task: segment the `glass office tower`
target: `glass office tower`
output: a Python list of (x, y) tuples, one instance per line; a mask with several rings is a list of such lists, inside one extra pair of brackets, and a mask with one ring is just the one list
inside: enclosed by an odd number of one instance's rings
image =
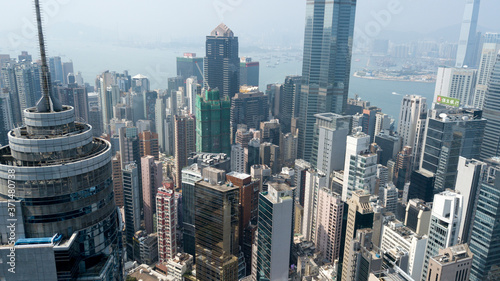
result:
[(356, 0), (326, 1), (308, 0), (306, 10), (306, 21), (305, 28), (302, 82), (300, 98), (298, 157), (304, 159), (309, 160), (311, 156), (313, 131), (315, 120), (314, 114), (329, 112), (341, 114), (345, 111), (347, 102), (351, 64), (352, 47), (355, 17)]

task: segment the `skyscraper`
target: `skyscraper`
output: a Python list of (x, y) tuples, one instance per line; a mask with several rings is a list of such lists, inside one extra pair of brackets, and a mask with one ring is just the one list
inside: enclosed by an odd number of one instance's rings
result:
[(463, 106), (467, 106), (473, 103), (474, 88), (476, 84), (477, 73), (477, 69), (444, 67), (439, 67), (437, 76), (433, 102), (439, 103), (449, 104), (446, 98), (451, 98), (450, 100), (455, 103), (452, 105), (456, 107)]
[(252, 90), (247, 92), (238, 92), (231, 100), (231, 126), (232, 134), (231, 134), (233, 142), (235, 141), (235, 136), (238, 125), (243, 124), (250, 128), (258, 129), (261, 122), (267, 121), (269, 117), (269, 112), (268, 97), (261, 92), (256, 90)]
[(318, 169), (325, 173), (327, 178), (327, 183), (329, 183), (330, 174), (335, 170), (344, 170), (344, 161), (341, 160), (345, 158), (346, 147), (345, 145), (347, 137), (352, 131), (352, 116), (343, 116), (332, 113), (321, 113), (315, 115), (316, 121), (314, 128), (313, 148), (310, 163)]
[(231, 150), (230, 143), (230, 101), (228, 96), (221, 96), (222, 93), (216, 89), (214, 90), (207, 90), (201, 95), (197, 95), (196, 108), (196, 149), (198, 152), (223, 153), (230, 155)]
[(162, 174), (162, 162), (158, 161), (155, 161), (154, 157), (150, 155), (141, 158), (142, 190), (144, 216), (145, 228), (148, 234), (154, 233), (153, 216), (156, 210), (155, 203), (156, 202), (155, 198), (158, 188), (162, 186), (163, 177)]
[[(56, 259), (58, 278), (76, 279), (85, 273), (87, 278), (94, 279), (122, 280), (122, 263), (119, 224), (112, 183), (111, 144), (103, 139), (93, 137), (92, 127), (84, 123), (76, 122), (74, 107), (61, 105), (52, 93), (42, 31), (40, 6), (37, 0), (35, 4), (37, 19), (41, 58), (41, 87), (43, 94), (36, 106), (24, 110), (24, 126), (10, 131), (9, 146), (2, 146), (0, 172), (0, 197), (6, 199), (21, 200), (21, 220), (16, 221), (17, 227), (23, 227), (27, 244), (36, 244), (45, 238), (60, 234), (61, 244), (65, 244), (66, 248), (59, 252), (52, 252)], [(27, 264), (19, 264), (19, 270), (36, 270)], [(12, 195), (11, 187), (15, 185), (15, 193)]]
[(279, 107), (279, 114), (277, 117), (280, 121), (282, 132), (286, 133), (291, 132), (291, 126), (292, 118), (298, 117), (299, 107), (298, 101), (300, 92), (301, 78), (300, 76), (287, 76), (283, 85), (282, 90)]
[(341, 242), (343, 218), (345, 204), (341, 199), (341, 195), (331, 191), (328, 187), (320, 187), (318, 193), (318, 205), (316, 214), (318, 223), (316, 234), (314, 240), (317, 248), (321, 253), (324, 259), (333, 262), (341, 257)]
[(258, 87), (259, 85), (259, 66), (260, 66), (258, 61), (252, 61), (252, 59), (248, 57), (245, 57), (247, 58), (242, 57), (240, 63), (240, 85), (244, 85)]
[(477, 159), (480, 153), (481, 147), (484, 148), (483, 137), (485, 130), (486, 121), (482, 116), (481, 110), (453, 109), (448, 109), (441, 110), (432, 110), (427, 122), (423, 152), (421, 163), (421, 169), (435, 174), (434, 194), (449, 188), (453, 189), (455, 185), (458, 161), (460, 156), (470, 159)]
[(459, 41), (459, 43), (456, 60), (456, 67), (460, 68), (466, 66), (475, 67), (476, 62), (474, 61), (476, 53), (476, 42), (479, 38), (476, 38), (476, 32), (479, 12), (480, 4), (480, 0), (470, 0), (466, 2), (466, 4), (462, 24)]
[(160, 263), (166, 262), (170, 259), (174, 258), (177, 251), (177, 241), (176, 228), (177, 224), (176, 219), (176, 207), (174, 191), (165, 189), (166, 188), (160, 187), (156, 196), (157, 231), (158, 235), (158, 254)]
[(474, 108), (483, 109), (487, 90), (491, 74), (496, 62), (498, 54), (500, 50), (500, 43), (485, 43), (481, 51), (481, 55), (480, 62), (478, 70), (477, 78), (477, 82), (475, 86), (475, 91), (473, 103)]
[(239, 189), (238, 187), (217, 183), (225, 177), (224, 172), (213, 168), (206, 168), (205, 171), (212, 169), (211, 175), (208, 175), (208, 182), (203, 180), (196, 182), (196, 191), (195, 195), (196, 201), (195, 223), (196, 231), (196, 278), (201, 281), (215, 280), (228, 281), (238, 280), (238, 264), (239, 246), (238, 248), (239, 235), (238, 231), (240, 215), (239, 208)]
[(359, 230), (373, 227), (374, 212), (369, 202), (370, 195), (365, 193), (363, 190), (359, 190), (352, 193), (352, 197), (347, 202), (348, 207), (347, 221), (345, 241), (344, 254), (343, 260), (344, 264), (342, 268), (342, 280), (351, 280), (347, 278), (351, 275), (351, 269), (347, 265), (354, 253), (351, 252), (351, 241), (355, 239)]
[(280, 170), (281, 172), (280, 153), (280, 147), (271, 143), (266, 142), (260, 144), (260, 148), (259, 153), (260, 164), (266, 165), (270, 167), (272, 171), (273, 174), (278, 174)]
[(498, 105), (498, 102), (500, 98), (500, 55), (498, 53), (495, 66), (491, 74), (488, 84), (488, 88), (485, 99), (484, 106), (484, 118), (488, 119), (485, 129), (484, 140), (481, 149), (481, 159), (485, 160), (496, 156), (500, 156), (500, 109)]
[(238, 37), (235, 37), (233, 31), (222, 23), (216, 27), (206, 39), (206, 56), (204, 60), (204, 85), (206, 89), (218, 89), (221, 96), (227, 96), (232, 98), (235, 94), (239, 92), (240, 80), (240, 59), (238, 55)]
[(8, 134), (9, 130), (13, 129), (14, 123), (13, 124), (12, 110), (10, 96), (8, 92), (1, 92), (4, 90), (0, 89), (0, 146), (8, 145)]
[(140, 153), (141, 157), (150, 155), (154, 157), (155, 160), (159, 160), (159, 151), (158, 138), (158, 134), (150, 131), (144, 131), (140, 133), (139, 134), (139, 145)]
[(376, 183), (377, 155), (369, 151), (370, 136), (358, 131), (352, 135), (347, 137), (344, 171), (344, 178), (342, 194), (342, 200), (347, 202), (354, 190), (362, 189), (372, 194), (374, 194)]
[(259, 196), (259, 187), (260, 183), (259, 180), (252, 179), (251, 175), (233, 171), (225, 176), (229, 183), (239, 188), (240, 215), (239, 240), (240, 247), (245, 259), (247, 276), (249, 275), (252, 262), (252, 244), (254, 244), (255, 232), (257, 228)]
[(426, 119), (421, 116), (425, 116), (427, 109), (426, 98), (420, 96), (412, 95), (406, 95), (401, 102), (401, 106), (399, 119), (398, 132), (402, 139), (402, 146), (411, 146), (415, 150), (416, 139), (418, 136), (419, 132), (417, 129), (419, 120)]
[(482, 174), (487, 173), (488, 164), (474, 159), (467, 159), (460, 156), (457, 168), (457, 178), (455, 187), (455, 191), (459, 192), (464, 198), (464, 207), (462, 211), (462, 223), (459, 232), (459, 238), (461, 243), (469, 243), (471, 238), (471, 234), (473, 223), (477, 218), (475, 218), (474, 209), (475, 209), (479, 193), (478, 192)]
[(494, 267), (500, 265), (500, 241), (498, 238), (498, 232), (500, 228), (500, 179), (496, 179), (500, 174), (500, 160), (498, 158), (485, 161), (488, 165), (484, 170), (480, 176), (475, 210), (472, 216), (473, 218), (469, 245), (471, 251), (474, 255), (472, 263), (471, 275), (470, 280), (476, 281), (483, 280), (488, 280), (488, 274), (494, 272)]
[(122, 171), (123, 186), (124, 194), (124, 210), (125, 232), (125, 242), (127, 257), (127, 259), (132, 260), (134, 256), (134, 233), (140, 229), (141, 219), (141, 204), (140, 200), (141, 196), (139, 175), (137, 165), (133, 163), (125, 165)]
[(176, 168), (175, 177), (175, 182), (177, 187), (181, 187), (182, 177), (182, 169), (188, 165), (188, 158), (191, 152), (195, 152), (196, 148), (195, 139), (195, 130), (196, 125), (195, 120), (193, 115), (186, 115), (182, 116), (175, 116), (175, 170)]
[(429, 230), (429, 237), (426, 249), (421, 281), (426, 281), (429, 273), (429, 262), (430, 258), (438, 255), (439, 249), (444, 249), (454, 245), (458, 242), (459, 229), (462, 222), (461, 217), (463, 206), (463, 196), (457, 193), (450, 191), (446, 191), (435, 195), (433, 203), (431, 219)]
[(293, 213), (294, 203), (294, 190), (288, 184), (275, 182), (269, 185), (268, 191), (259, 193), (259, 218), (256, 242), (257, 249), (256, 264), (256, 271), (257, 275), (255, 280), (288, 280), (289, 266), (289, 259), (287, 258), (290, 254), (291, 246)]
[(203, 83), (203, 57), (196, 57), (196, 53), (184, 53), (182, 57), (177, 57), (177, 63), (176, 61), (177, 69), (177, 76), (181, 76), (185, 80), (192, 76), (196, 77), (196, 83)]
[(300, 107), (298, 157), (304, 159), (309, 159), (312, 151), (311, 145), (315, 120), (314, 115), (318, 113), (330, 112), (340, 114), (344, 113), (346, 109), (349, 84), (356, 4), (356, 0), (349, 0), (337, 2), (329, 2), (314, 0), (307, 0), (302, 79), (300, 98)]

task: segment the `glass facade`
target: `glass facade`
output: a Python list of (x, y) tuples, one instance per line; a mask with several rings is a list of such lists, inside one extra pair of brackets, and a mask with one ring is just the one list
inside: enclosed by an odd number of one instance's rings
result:
[(341, 114), (346, 111), (350, 74), (356, 3), (356, 0), (327, 1), (307, 0), (302, 79), (300, 98), (298, 158), (310, 159), (311, 155), (313, 130), (315, 121), (314, 115), (318, 113), (331, 112)]
[(500, 235), (497, 234), (500, 233), (500, 180), (496, 180), (496, 175), (500, 175), (500, 169), (498, 165), (484, 172), (480, 186), (476, 206), (470, 241), (470, 251), (474, 254), (471, 271), (470, 280), (476, 281), (483, 280), (490, 280), (488, 277), (489, 272), (493, 270), (495, 265), (500, 265)]
[(259, 193), (259, 218), (258, 222), (257, 265), (257, 280), (262, 280), (259, 278), (269, 278), (271, 273), (271, 255), (272, 251), (271, 246), (272, 246), (273, 208), (273, 203), (268, 200), (265, 196), (265, 193)]
[(240, 59), (238, 53), (239, 48), (238, 39), (228, 27), (222, 24), (212, 31), (211, 35), (206, 37), (206, 56), (204, 59), (204, 86), (208, 89), (219, 89), (221, 96), (228, 96), (232, 98), (235, 94), (239, 92), (240, 80)]
[(458, 165), (458, 160), (460, 156), (470, 159), (478, 159), (479, 157), (485, 129), (486, 120), (481, 118), (480, 110), (473, 115), (463, 114), (454, 115), (452, 114), (444, 115), (446, 120), (431, 118), (428, 121), (423, 157), (421, 168), (435, 174), (435, 183), (434, 188), (436, 193), (443, 191), (448, 188), (453, 189), (455, 185)]
[(485, 160), (493, 157), (500, 156), (500, 53), (497, 57), (496, 64), (491, 74), (485, 99), (483, 117), (488, 120), (486, 125), (484, 139), (481, 150), (481, 160)]
[(196, 231), (195, 235), (196, 241), (196, 268), (198, 280), (238, 280), (238, 255), (239, 249), (238, 245), (239, 237), (239, 188), (222, 185), (213, 184), (203, 181), (198, 181), (195, 185), (196, 191), (195, 196), (196, 200), (195, 223)]

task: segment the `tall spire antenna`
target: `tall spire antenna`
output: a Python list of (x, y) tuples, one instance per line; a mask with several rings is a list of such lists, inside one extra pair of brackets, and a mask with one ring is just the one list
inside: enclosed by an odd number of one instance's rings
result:
[(52, 98), (50, 86), (51, 84), (50, 79), (50, 75), (47, 63), (42, 25), (41, 9), (40, 8), (39, 0), (35, 0), (36, 17), (37, 19), (38, 35), (40, 52), (42, 65), (41, 66), (41, 75), (42, 97), (36, 106), (38, 112), (44, 112), (61, 111), (62, 107), (57, 99), (53, 97)]

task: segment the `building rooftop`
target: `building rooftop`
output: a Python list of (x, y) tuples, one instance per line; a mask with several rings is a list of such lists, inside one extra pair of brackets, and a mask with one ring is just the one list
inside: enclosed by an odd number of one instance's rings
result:
[(209, 182), (205, 180), (199, 180), (201, 181), (197, 181), (196, 184), (202, 186), (210, 188), (216, 190), (220, 192), (228, 192), (234, 190), (239, 190), (239, 187), (235, 186), (231, 183), (222, 183), (212, 184)]
[(440, 249), (439, 251), (439, 255), (437, 256), (432, 257), (432, 259), (441, 265), (452, 264), (465, 259), (472, 259), (473, 255), (469, 249), (468, 245), (466, 244), (460, 244), (458, 245), (452, 246), (445, 249)]
[(234, 37), (234, 34), (231, 29), (229, 29), (224, 23), (220, 23), (211, 33), (211, 36), (222, 37)]
[(243, 180), (248, 178), (252, 176), (250, 175), (245, 173), (241, 173), (233, 171), (233, 172), (228, 173), (227, 176), (230, 176)]
[(168, 276), (155, 271), (151, 268), (148, 266), (144, 264), (141, 265), (131, 270), (128, 274), (128, 276), (136, 278), (137, 280), (148, 281), (173, 281), (175, 277), (171, 276)]

